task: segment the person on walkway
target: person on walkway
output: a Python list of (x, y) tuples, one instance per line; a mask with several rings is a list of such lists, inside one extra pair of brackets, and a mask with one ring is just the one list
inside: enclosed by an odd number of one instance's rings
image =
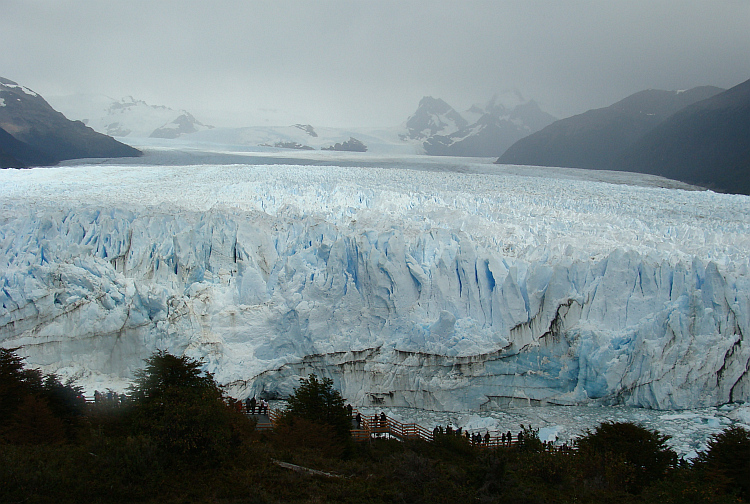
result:
[(358, 428), (360, 428), (361, 427), (362, 417), (360, 413), (358, 412), (356, 415), (355, 419), (357, 427)]
[(348, 414), (348, 415), (351, 419), (352, 416), (353, 410), (353, 408), (351, 404), (347, 404), (346, 407)]
[(256, 414), (255, 413), (255, 407), (257, 402), (255, 396), (251, 397), (253, 398), (248, 398), (246, 401), (246, 408), (248, 412), (252, 415)]
[(387, 418), (384, 412), (381, 412), (380, 418), (381, 428), (385, 429), (387, 424)]
[(484, 442), (488, 447), (490, 443), (490, 434), (488, 430), (484, 437)]
[(512, 434), (509, 430), (506, 434), (506, 438), (508, 446), (511, 446), (512, 442)]

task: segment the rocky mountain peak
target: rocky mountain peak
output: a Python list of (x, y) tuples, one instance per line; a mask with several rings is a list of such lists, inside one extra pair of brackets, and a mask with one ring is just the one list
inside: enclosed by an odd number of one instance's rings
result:
[(468, 123), (460, 114), (443, 100), (434, 98), (430, 96), (426, 96), (421, 99), (415, 113), (407, 119), (406, 126), (408, 131), (407, 138), (414, 140), (421, 140), (439, 134), (449, 134), (466, 127)]

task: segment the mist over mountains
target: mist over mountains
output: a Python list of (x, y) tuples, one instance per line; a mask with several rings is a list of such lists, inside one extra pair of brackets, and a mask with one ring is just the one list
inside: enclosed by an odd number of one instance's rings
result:
[(696, 103), (674, 114), (638, 140), (634, 145), (614, 161), (613, 168), (625, 171), (654, 174), (703, 186), (720, 191), (750, 195), (750, 80), (705, 100)]
[(161, 105), (150, 105), (143, 101), (130, 96), (118, 100), (102, 95), (72, 95), (64, 96), (50, 97), (50, 102), (67, 117), (78, 119), (93, 129), (101, 133), (117, 137), (174, 139), (192, 133), (213, 128), (202, 123), (186, 110), (177, 110)]
[(608, 107), (594, 110), (558, 121), (518, 141), (499, 157), (498, 163), (507, 164), (627, 171), (657, 175), (725, 192), (750, 194), (750, 80), (728, 90), (707, 86), (684, 91), (646, 90), (630, 96)]
[(501, 155), (511, 145), (518, 140), (554, 122), (556, 118), (541, 110), (535, 101), (526, 101), (517, 93), (512, 93), (509, 100), (507, 95), (500, 99), (497, 95), (484, 105), (474, 105), (462, 115), (442, 100), (431, 97), (424, 97), (420, 102), (417, 110), (406, 122), (407, 133), (403, 135), (404, 139), (421, 141), (425, 154), (432, 155), (474, 157), (493, 157)]
[(88, 157), (138, 156), (138, 151), (109, 137), (177, 139), (278, 150), (324, 150), (468, 157), (497, 157), (500, 164), (626, 171), (656, 175), (725, 192), (750, 193), (750, 80), (727, 91), (709, 85), (681, 91), (645, 90), (629, 96), (609, 106), (559, 120), (517, 92), (504, 93), (460, 113), (441, 98), (422, 97), (415, 112), (401, 126), (377, 129), (357, 128), (324, 128), (307, 124), (271, 127), (217, 128), (203, 124), (188, 111), (148, 104), (131, 96), (117, 101), (103, 95), (76, 95), (52, 98), (52, 103), (68, 117), (79, 119), (71, 122), (36, 93), (9, 80), (0, 78), (0, 162), (3, 168), (53, 165), (61, 160)]
[(79, 121), (70, 121), (62, 114), (53, 109), (42, 97), (33, 91), (12, 81), (0, 77), (0, 167), (25, 168), (23, 167), (51, 165), (63, 160), (81, 158), (124, 157), (140, 156), (141, 152), (110, 137), (96, 132)]

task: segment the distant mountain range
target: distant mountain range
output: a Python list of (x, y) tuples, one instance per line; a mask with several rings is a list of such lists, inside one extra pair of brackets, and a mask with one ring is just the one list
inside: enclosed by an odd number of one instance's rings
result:
[(526, 101), (516, 93), (510, 93), (510, 99), (505, 95), (502, 100), (496, 96), (484, 105), (474, 105), (462, 115), (442, 100), (431, 97), (423, 97), (415, 113), (409, 117), (405, 125), (407, 132), (401, 136), (404, 140), (421, 141), (425, 153), (429, 155), (492, 157), (498, 156), (516, 141), (554, 122), (556, 118), (541, 110), (535, 101)]
[(165, 106), (150, 105), (131, 96), (118, 100), (102, 95), (71, 95), (65, 96), (50, 97), (50, 102), (68, 117), (78, 119), (98, 132), (117, 137), (144, 138), (160, 138), (173, 139), (188, 134), (211, 129), (212, 126), (205, 125), (185, 110), (175, 110)]
[(110, 137), (96, 132), (79, 121), (70, 121), (62, 114), (54, 109), (39, 95), (33, 91), (12, 81), (0, 77), (0, 168), (22, 168), (32, 166), (53, 165), (65, 159), (140, 156), (141, 152)]

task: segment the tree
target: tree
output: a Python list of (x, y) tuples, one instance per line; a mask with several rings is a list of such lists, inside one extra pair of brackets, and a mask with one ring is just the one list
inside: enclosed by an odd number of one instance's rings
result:
[(704, 469), (709, 473), (718, 473), (728, 479), (730, 488), (737, 491), (743, 499), (747, 500), (750, 496), (750, 482), (747, 477), (750, 473), (750, 431), (738, 426), (733, 426), (712, 437), (708, 444), (708, 450), (700, 453), (696, 462), (696, 468)]
[(136, 372), (136, 379), (129, 389), (133, 405), (133, 426), (136, 434), (150, 436), (170, 462), (181, 460), (191, 463), (210, 463), (229, 455), (248, 427), (248, 420), (226, 404), (221, 390), (210, 373), (201, 370), (201, 363), (185, 356), (178, 357), (163, 351), (158, 351), (148, 358), (144, 369)]
[(24, 359), (18, 356), (15, 349), (0, 348), (0, 418), (7, 418), (15, 412), (27, 395), (41, 393), (43, 386), (43, 375), (38, 369), (24, 369)]
[(526, 427), (522, 424), (521, 425), (523, 435), (516, 445), (516, 449), (522, 451), (538, 453), (544, 451), (544, 446), (539, 438), (538, 429), (534, 429), (530, 426)]
[(350, 436), (351, 419), (341, 394), (333, 388), (333, 381), (329, 378), (322, 378), (321, 382), (315, 374), (310, 374), (308, 378), (301, 378), (300, 384), (288, 398), (287, 416), (297, 417), (317, 424), (330, 425), (338, 435), (345, 437)]
[(675, 467), (677, 460), (676, 453), (665, 445), (669, 437), (628, 422), (606, 422), (599, 425), (594, 432), (589, 431), (578, 442), (579, 456), (592, 463), (585, 465), (612, 487), (620, 486), (626, 491), (639, 494), (645, 486), (664, 477), (668, 469)]
[(17, 349), (0, 349), (0, 438), (13, 443), (41, 444), (61, 442), (74, 436), (78, 425), (77, 419), (82, 414), (85, 403), (81, 396), (82, 390), (70, 381), (63, 385), (55, 374), (43, 375), (40, 370), (24, 368), (24, 359), (15, 354)]

